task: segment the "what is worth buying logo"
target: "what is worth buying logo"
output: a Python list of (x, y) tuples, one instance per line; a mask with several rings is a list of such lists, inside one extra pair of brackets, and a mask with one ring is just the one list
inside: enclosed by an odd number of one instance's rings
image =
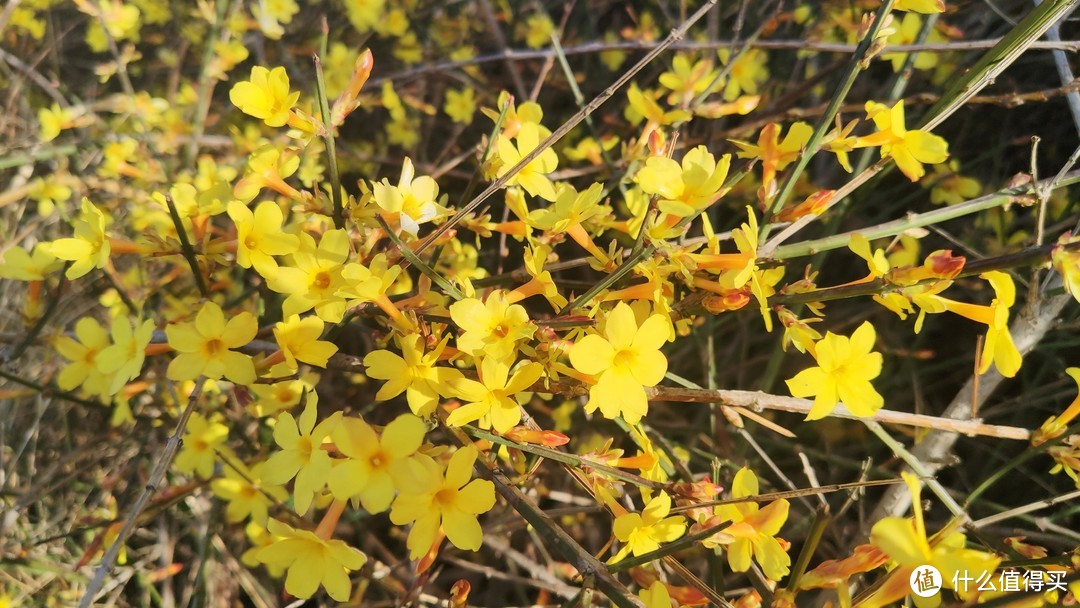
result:
[(932, 597), (940, 592), (942, 585), (942, 577), (940, 572), (935, 567), (928, 565), (915, 568), (911, 574), (909, 580), (910, 587), (913, 593), (920, 597)]

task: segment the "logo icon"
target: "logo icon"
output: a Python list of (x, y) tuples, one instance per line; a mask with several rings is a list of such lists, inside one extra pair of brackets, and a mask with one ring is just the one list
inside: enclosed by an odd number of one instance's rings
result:
[(914, 569), (909, 579), (910, 588), (914, 594), (920, 597), (931, 597), (935, 595), (940, 591), (942, 584), (942, 578), (940, 573), (935, 567), (928, 565), (924, 565)]

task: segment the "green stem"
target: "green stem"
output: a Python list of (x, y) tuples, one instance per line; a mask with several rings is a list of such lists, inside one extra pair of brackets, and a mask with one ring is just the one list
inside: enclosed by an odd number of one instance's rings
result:
[(996, 77), (1014, 62), (1055, 23), (1075, 7), (1080, 0), (1046, 0), (1031, 11), (996, 44), (979, 59), (974, 66), (965, 70), (957, 69), (963, 72), (950, 88), (943, 94), (941, 100), (928, 111), (919, 129), (930, 131), (950, 116), (981, 90), (995, 81)]
[(196, 284), (203, 298), (209, 298), (209, 291), (201, 272), (195, 252), (174, 202), (171, 194), (167, 192), (165, 198), (169, 212), (170, 217), (176, 230), (181, 246), (182, 254), (193, 273)]
[(465, 298), (464, 294), (432, 267), (419, 258), (408, 245), (404, 243), (388, 224), (381, 214), (376, 214), (376, 219), (381, 227), (400, 252), (403, 258), (427, 276), (455, 300), (461, 300)]
[(1080, 182), (1080, 170), (1068, 173), (1056, 184), (1053, 179), (1042, 180), (1037, 187), (1030, 185), (1009, 188), (969, 201), (920, 214), (912, 214), (907, 217), (866, 228), (847, 232), (823, 238), (778, 247), (771, 257), (779, 260), (807, 256), (828, 250), (846, 247), (854, 234), (861, 234), (869, 240), (900, 234), (908, 229), (927, 226), (1008, 204), (1015, 201), (1018, 197), (1034, 193), (1038, 187), (1063, 187)]
[[(813, 290), (808, 292), (786, 295), (774, 295), (768, 299), (769, 305), (790, 305), (829, 301), (854, 297), (880, 294), (888, 290), (895, 290), (901, 288), (879, 278), (865, 283)], [(1058, 246), (1067, 251), (1074, 251), (1080, 249), (1080, 243), (1068, 243), (1063, 245), (1051, 244), (1029, 248), (1016, 253), (992, 258), (987, 258), (967, 264), (957, 276), (959, 278), (978, 275), (993, 270), (1002, 270), (1010, 268), (1031, 266), (1049, 259), (1053, 250)], [(914, 283), (910, 286), (931, 284), (943, 280), (935, 278)]]
[(341, 185), (336, 154), (333, 123), (327, 96), (320, 54), (327, 55), (328, 33), (328, 25), (324, 15), (322, 23), (321, 53), (313, 56), (316, 78), (316, 95), (324, 125), (325, 132), (323, 136), (328, 156), (328, 164), (331, 181), (334, 223), (336, 228), (344, 228), (343, 203), (341, 199)]
[[(832, 126), (835, 117), (859, 73), (864, 69), (866, 61), (884, 21), (892, 8), (893, 0), (884, 0), (875, 14), (873, 22), (851, 58), (845, 76), (834, 93), (825, 111), (816, 123), (812, 134), (805, 147), (805, 151), (800, 155), (796, 163), (785, 179), (771, 206), (770, 213), (775, 214), (781, 210), (794, 189), (796, 182), (816, 152), (820, 141)], [(762, 228), (760, 240), (764, 241), (771, 226), (765, 224)]]

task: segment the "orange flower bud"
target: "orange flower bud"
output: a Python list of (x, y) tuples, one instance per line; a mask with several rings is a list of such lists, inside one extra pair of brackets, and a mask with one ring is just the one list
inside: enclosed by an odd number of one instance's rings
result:
[(814, 193), (807, 197), (803, 202), (780, 211), (772, 220), (776, 222), (780, 222), (793, 221), (807, 215), (819, 215), (829, 206), (836, 192), (835, 190), (823, 190)]

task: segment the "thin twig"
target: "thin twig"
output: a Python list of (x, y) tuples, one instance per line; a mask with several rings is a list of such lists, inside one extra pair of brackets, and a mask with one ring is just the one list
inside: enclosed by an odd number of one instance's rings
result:
[(980, 528), (990, 525), (1015, 517), (1050, 507), (1059, 504), (1068, 502), (1080, 497), (1080, 489), (1075, 491), (1059, 496), (1031, 503), (971, 522), (969, 527)]
[(181, 246), (182, 254), (193, 273), (196, 284), (203, 298), (209, 298), (209, 291), (206, 283), (203, 277), (196, 255), (196, 253), (189, 239), (186, 231), (171, 194), (167, 192), (165, 198), (169, 212), (170, 217), (176, 230)]
[(82, 608), (88, 608), (93, 602), (97, 594), (101, 589), (127, 539), (135, 529), (139, 516), (163, 480), (180, 446), (183, 433), (199, 399), (206, 381), (203, 376), (196, 380), (188, 402), (178, 421), (173, 433), (168, 439), (150, 474), (147, 484), (131, 508), (123, 526), (104, 555), (84, 593), (79, 605)]
[[(513, 61), (547, 60), (556, 55), (553, 48), (541, 49), (508, 49), (502, 52), (476, 56), (469, 59), (437, 62), (387, 75), (370, 81), (374, 86), (386, 81), (401, 81), (487, 63)], [(848, 54), (856, 52), (859, 45), (805, 40), (761, 40), (749, 41), (737, 39), (724, 40), (680, 41), (666, 46), (671, 49), (697, 51), (740, 47), (744, 45), (765, 50), (791, 50)], [(992, 39), (959, 41), (917, 44), (890, 45), (883, 48), (882, 53), (920, 52), (937, 53), (990, 49), (1002, 40)], [(661, 42), (638, 40), (640, 41), (592, 42), (563, 48), (566, 55), (590, 55), (606, 51), (643, 51), (654, 50)], [(1075, 52), (1080, 50), (1080, 41), (1035, 41), (1028, 48), (1035, 50), (1061, 50)]]

